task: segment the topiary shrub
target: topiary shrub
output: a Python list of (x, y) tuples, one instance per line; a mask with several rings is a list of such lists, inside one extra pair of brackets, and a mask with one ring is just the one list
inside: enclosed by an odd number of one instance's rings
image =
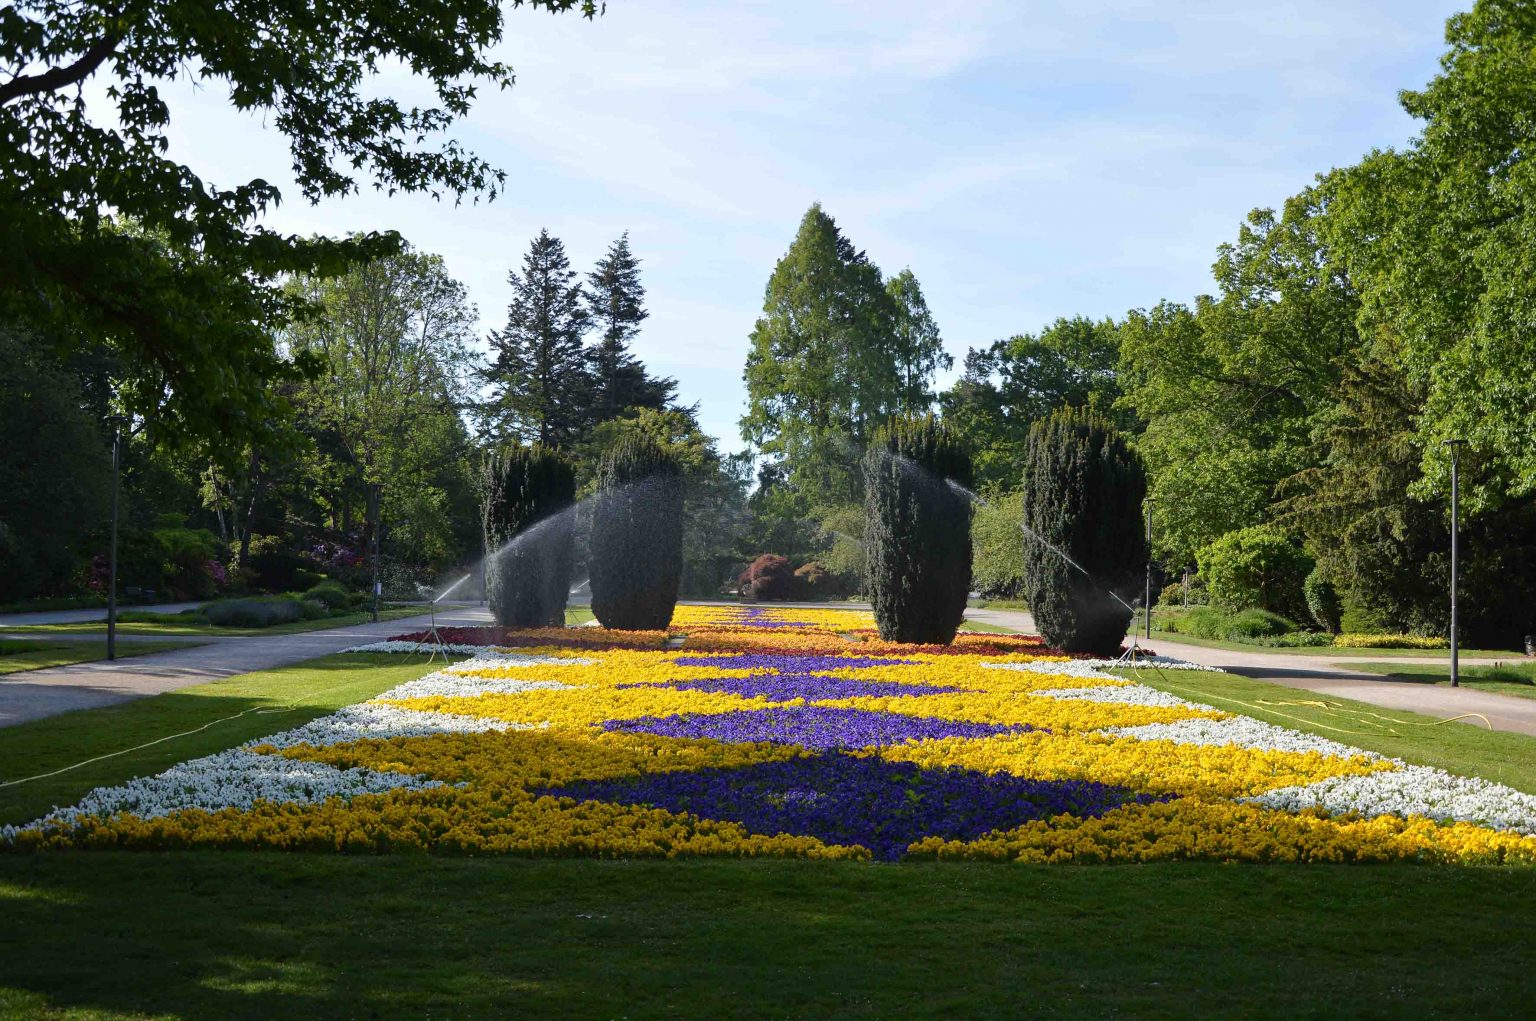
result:
[(894, 420), (880, 430), (862, 464), (866, 490), (865, 533), (867, 586), (881, 638), (888, 641), (947, 644), (952, 642), (963, 618), (971, 577), (971, 496), (961, 488), (972, 483), (972, 463), (965, 442), (931, 416)]
[(1025, 594), (1039, 631), (1049, 644), (1070, 652), (1112, 655), (1118, 651), (1133, 616), (1127, 603), (1143, 584), (1147, 553), (1141, 513), (1147, 482), (1140, 458), (1107, 421), (1083, 409), (1063, 409), (1032, 425), (1026, 446), (1022, 515), (1026, 538), (1024, 549)]
[(484, 565), (486, 602), (497, 624), (507, 627), (526, 628), (564, 625), (564, 613), (570, 589), (573, 554), (575, 477), (572, 466), (560, 453), (536, 444), (530, 447), (519, 445), (503, 447), (486, 462), (483, 481), (483, 527), (486, 556)]
[(795, 574), (787, 558), (773, 554), (762, 554), (753, 561), (738, 579), (741, 589), (749, 598), (757, 600), (790, 600), (797, 595)]
[(1283, 531), (1271, 525), (1259, 525), (1226, 533), (1197, 553), (1200, 575), (1206, 580), (1213, 604), (1234, 610), (1257, 608), (1292, 617), (1302, 616), (1306, 609), (1302, 588), (1304, 579), (1313, 568), (1313, 562), (1295, 541)]
[(1303, 592), (1308, 611), (1318, 626), (1331, 635), (1339, 634), (1342, 628), (1343, 606), (1335, 585), (1320, 573), (1319, 569), (1314, 569), (1306, 578), (1303, 584)]
[(598, 490), (593, 509), (589, 562), (593, 613), (604, 628), (627, 630), (658, 630), (668, 627), (677, 598), (682, 570), (682, 538), (684, 485), (681, 465), (674, 454), (647, 438), (626, 435), (603, 456), (598, 469)]

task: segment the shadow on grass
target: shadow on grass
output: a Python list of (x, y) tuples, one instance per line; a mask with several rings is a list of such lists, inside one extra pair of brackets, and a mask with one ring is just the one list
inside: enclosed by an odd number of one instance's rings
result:
[[(56, 806), (72, 804), (93, 787), (120, 783), (129, 778), (157, 773), (178, 762), (230, 748), (251, 739), (289, 729), (410, 680), (443, 663), (440, 656), (430, 665), (426, 655), (338, 654), (279, 669), (238, 675), (170, 692), (0, 728), (0, 784), (53, 771), (104, 755), (112, 756), (63, 773), (14, 786), (0, 786), (0, 823), (22, 823), (36, 818)], [(172, 735), (182, 735), (135, 751), (131, 748)], [(7, 698), (22, 682), (4, 682)]]
[(1536, 896), (1536, 872), (1388, 867), (1055, 867), (727, 862), (544, 861), (219, 853), (126, 854), (103, 852), (0, 858), (0, 891), (10, 924), (0, 929), (0, 1002), (11, 1016), (74, 1009), (94, 1018), (448, 1017), (811, 1018), (838, 1017), (1329, 1017), (1514, 1016), (1536, 985), (1520, 954), (1487, 954), (1498, 934), (1526, 921)]

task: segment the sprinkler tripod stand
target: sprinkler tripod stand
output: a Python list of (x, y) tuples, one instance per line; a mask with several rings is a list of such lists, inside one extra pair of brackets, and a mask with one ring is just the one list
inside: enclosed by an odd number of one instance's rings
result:
[(466, 574), (429, 602), (430, 627), (412, 650), (413, 654), (420, 651), (425, 647), (430, 650), (428, 662), (430, 664), (438, 654), (442, 654), (446, 663), (448, 659), (447, 643), (443, 641), (436, 622), (435, 613), (436, 604), (473, 575)]

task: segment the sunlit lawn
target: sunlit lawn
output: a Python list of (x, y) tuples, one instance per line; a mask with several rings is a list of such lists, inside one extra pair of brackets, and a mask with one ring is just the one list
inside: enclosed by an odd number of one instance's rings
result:
[[(45, 639), (8, 639), (0, 638), (0, 675), (58, 666), (64, 666), (104, 659), (106, 655), (105, 639), (56, 641)], [(171, 641), (141, 642), (119, 641), (115, 650), (117, 657), (122, 658), (197, 646), (202, 643)]]
[[(1536, 699), (1536, 662), (1525, 661), (1492, 665), (1462, 665), (1459, 669), (1459, 681), (1464, 687)], [(1450, 684), (1449, 664), (1385, 663), (1352, 663), (1351, 668), (1386, 675), (1391, 678), (1413, 683)]]
[[(122, 635), (207, 636), (223, 636), (227, 637), (280, 635), (351, 626), (371, 622), (370, 612), (362, 611), (312, 620), (304, 620), (262, 628), (214, 626), (196, 614), (162, 614), (145, 611), (137, 614), (128, 612), (129, 619), (120, 621), (117, 630)], [(13, 633), (57, 634), (61, 636), (82, 635), (104, 635), (107, 629), (104, 620), (68, 623), (19, 626), (5, 629)], [(380, 620), (390, 620), (427, 615), (427, 609), (422, 606), (384, 608), (380, 613)], [(135, 615), (146, 619), (132, 620)]]

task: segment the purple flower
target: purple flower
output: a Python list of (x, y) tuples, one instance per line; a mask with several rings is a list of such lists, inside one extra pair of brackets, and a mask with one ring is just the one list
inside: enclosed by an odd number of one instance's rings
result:
[(831, 844), (861, 844), (881, 859), (899, 859), (911, 843), (927, 835), (963, 841), (1061, 813), (1090, 818), (1130, 802), (1149, 803), (1157, 798), (1090, 781), (1044, 781), (956, 768), (923, 769), (914, 764), (834, 754), (734, 768), (651, 774), (599, 781), (581, 781), (543, 791), (548, 794), (581, 799), (646, 805), (740, 823), (757, 834), (808, 834)]
[(812, 702), (857, 697), (889, 697), (920, 696), (963, 691), (957, 687), (870, 680), (857, 680), (810, 673), (756, 673), (743, 678), (710, 678), (667, 682), (663, 685), (646, 683), (625, 685), (619, 687), (663, 686), (678, 689), (736, 694), (747, 698), (762, 697), (774, 702), (785, 702), (800, 698)]
[(859, 748), (897, 744), (907, 741), (953, 737), (984, 737), (1003, 732), (1027, 731), (1034, 728), (958, 721), (860, 709), (813, 706), (788, 706), (710, 714), (682, 714), (606, 721), (602, 726), (609, 731), (640, 732), (680, 738), (707, 738), (729, 742), (765, 741), (799, 745), (814, 751), (842, 748)]

